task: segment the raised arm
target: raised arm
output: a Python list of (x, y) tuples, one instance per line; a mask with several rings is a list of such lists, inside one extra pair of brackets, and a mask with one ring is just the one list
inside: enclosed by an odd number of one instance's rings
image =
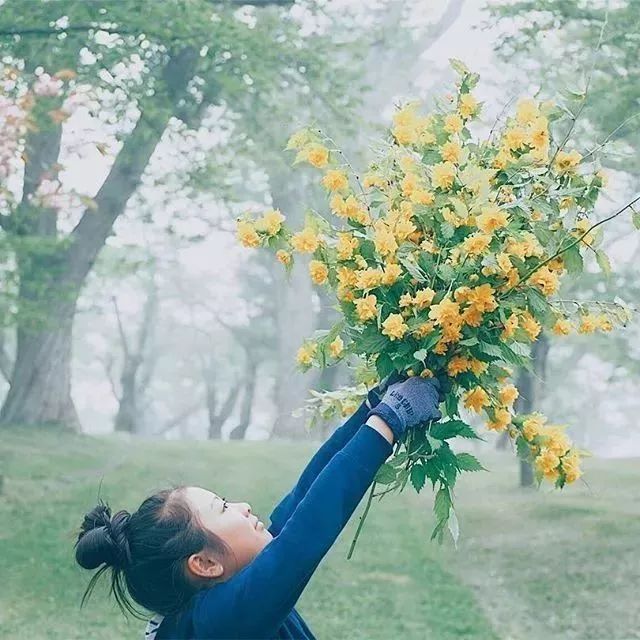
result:
[[(199, 634), (204, 635), (215, 631), (216, 637), (253, 638), (273, 636), (266, 634), (275, 632), (294, 605), (321, 560), (335, 541), (370, 485), (376, 472), (392, 451), (392, 445), (379, 431), (369, 425), (362, 425), (344, 448), (335, 454), (317, 477), (277, 537), (273, 539), (255, 559), (228, 582), (218, 586), (203, 594), (194, 613), (194, 623)], [(221, 598), (227, 600), (221, 608)], [(227, 613), (221, 617), (221, 609)]]
[(290, 492), (283, 498), (270, 515), (271, 524), (269, 530), (274, 537), (279, 534), (289, 518), (304, 497), (314, 481), (337, 452), (341, 450), (354, 436), (367, 417), (370, 407), (366, 400), (349, 419), (341, 426), (337, 428), (315, 453), (301, 474), (296, 484)]

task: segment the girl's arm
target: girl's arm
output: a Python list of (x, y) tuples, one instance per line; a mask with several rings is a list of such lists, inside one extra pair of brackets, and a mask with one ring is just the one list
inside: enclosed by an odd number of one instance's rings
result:
[(273, 539), (253, 561), (227, 582), (202, 592), (193, 613), (194, 626), (198, 634), (205, 636), (244, 638), (271, 638), (295, 604), (311, 576), (350, 518), (372, 481), (379, 467), (392, 452), (392, 433), (381, 419), (376, 419), (371, 426), (362, 425), (348, 443), (334, 455), (319, 474), (277, 537)]
[(336, 453), (342, 449), (351, 439), (366, 420), (371, 406), (365, 401), (351, 417), (331, 435), (315, 453), (300, 476), (294, 488), (283, 498), (270, 515), (271, 524), (268, 529), (274, 537), (279, 534), (289, 518), (304, 497), (314, 481)]

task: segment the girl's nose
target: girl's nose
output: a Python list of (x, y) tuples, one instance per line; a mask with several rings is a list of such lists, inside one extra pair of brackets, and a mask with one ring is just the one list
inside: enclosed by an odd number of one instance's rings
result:
[(248, 517), (252, 512), (251, 506), (247, 503), (239, 503), (239, 506), (243, 514)]

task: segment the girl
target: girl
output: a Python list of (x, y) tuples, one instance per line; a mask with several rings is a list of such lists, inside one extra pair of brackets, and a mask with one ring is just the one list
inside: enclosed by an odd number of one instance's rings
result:
[(215, 493), (199, 487), (182, 487), (163, 491), (146, 499), (133, 515), (121, 510), (112, 517), (108, 506), (101, 503), (85, 516), (76, 544), (76, 560), (84, 569), (99, 569), (90, 582), (82, 602), (89, 596), (99, 576), (111, 566), (111, 590), (121, 609), (140, 615), (133, 602), (157, 614), (147, 627), (146, 640), (243, 638), (248, 639), (294, 638), (311, 639), (315, 638), (294, 607), (309, 579), (346, 524), (382, 464), (392, 452), (392, 445), (410, 429), (439, 418), (439, 381), (416, 377), (373, 390), (355, 414), (322, 445), (305, 469), (293, 490), (282, 500), (271, 515), (269, 529), (254, 515), (248, 503), (229, 503)]

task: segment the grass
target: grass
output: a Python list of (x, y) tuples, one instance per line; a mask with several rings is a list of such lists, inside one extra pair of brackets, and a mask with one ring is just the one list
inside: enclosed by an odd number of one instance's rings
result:
[[(635, 594), (640, 573), (640, 493), (640, 465), (637, 460), (589, 461), (588, 486), (580, 485), (561, 493), (546, 491), (520, 491), (515, 485), (515, 462), (492, 453), (482, 459), (493, 471), (462, 478), (456, 493), (462, 535), (458, 549), (429, 543), (431, 492), (388, 497), (373, 506), (352, 561), (345, 558), (358, 519), (354, 517), (313, 578), (297, 606), (318, 638), (385, 639), (549, 640), (627, 640), (640, 637), (640, 611)], [(5, 490), (0, 499), (0, 637), (36, 640), (141, 638), (143, 623), (124, 619), (101, 587), (82, 611), (78, 605), (89, 575), (73, 563), (74, 534), (84, 512), (94, 505), (101, 478), (103, 495), (116, 508), (133, 508), (151, 491), (175, 482), (207, 486), (233, 499), (247, 499), (262, 518), (293, 483), (315, 446), (308, 444), (261, 443), (127, 442), (118, 439), (75, 436), (47, 430), (3, 432), (0, 457)]]

